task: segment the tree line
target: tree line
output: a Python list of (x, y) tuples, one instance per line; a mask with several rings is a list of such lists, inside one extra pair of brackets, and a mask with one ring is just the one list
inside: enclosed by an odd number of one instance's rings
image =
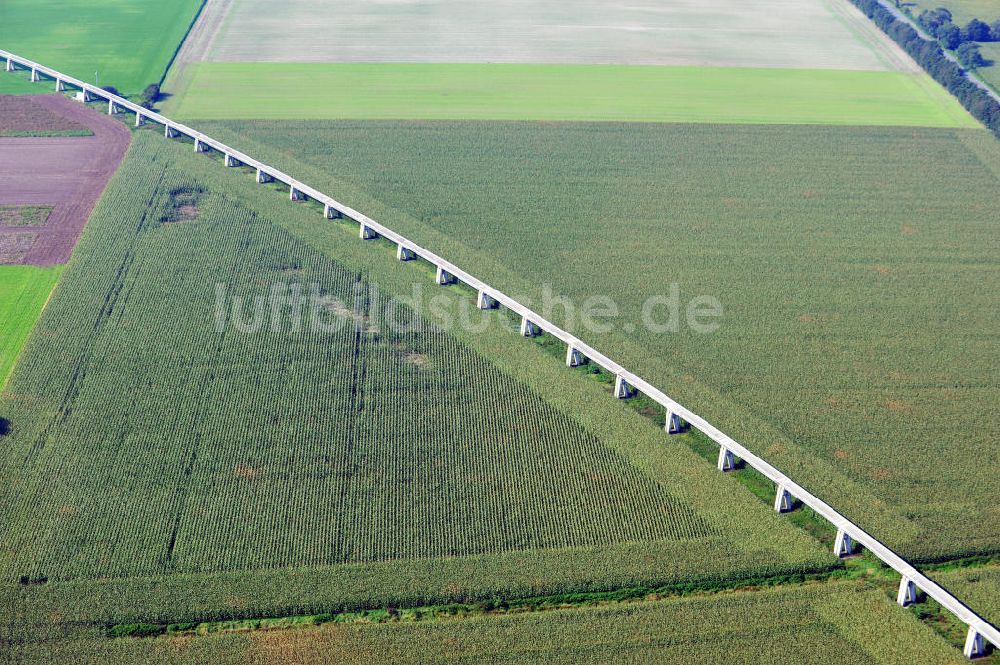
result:
[(923, 10), (916, 21), (940, 42), (945, 49), (953, 50), (965, 67), (972, 68), (987, 66), (991, 64), (980, 54), (978, 42), (1000, 41), (1000, 18), (989, 24), (977, 18), (970, 20), (964, 28), (953, 23), (953, 14), (946, 8), (940, 7), (933, 10)]
[(987, 92), (965, 77), (965, 70), (946, 56), (940, 43), (923, 39), (910, 24), (897, 18), (876, 0), (850, 0), (891, 38), (898, 44), (926, 71), (958, 99), (967, 110), (1000, 138), (1000, 104)]

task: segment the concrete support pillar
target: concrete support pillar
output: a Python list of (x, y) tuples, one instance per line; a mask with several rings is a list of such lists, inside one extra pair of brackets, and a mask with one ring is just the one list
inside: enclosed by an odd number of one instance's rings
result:
[(135, 127), (140, 127), (145, 124), (145, 116), (140, 113), (136, 113)]
[(198, 138), (194, 138), (194, 152), (204, 152), (208, 150), (208, 146), (202, 142)]
[(970, 627), (968, 631), (966, 640), (963, 652), (966, 657), (971, 659), (986, 655), (986, 648), (983, 636), (979, 633), (974, 628)]
[(901, 580), (897, 595), (897, 603), (901, 606), (906, 607), (906, 606), (917, 602), (917, 588), (914, 582), (905, 577), (904, 576)]
[(500, 303), (483, 291), (480, 291), (477, 299), (477, 307), (481, 310), (497, 309)]
[(167, 138), (174, 138), (177, 134), (176, 130), (169, 126), (170, 125), (165, 125), (164, 132), (164, 136)]
[(39, 80), (39, 76), (36, 68), (32, 68), (31, 73), (31, 82), (38, 82)]
[(579, 350), (571, 346), (567, 347), (566, 363), (568, 367), (575, 367), (583, 364), (585, 360), (584, 356), (580, 352)]
[(527, 337), (533, 337), (539, 335), (541, 331), (537, 325), (525, 317), (523, 317), (520, 327), (520, 335)]
[(686, 425), (681, 417), (677, 414), (670, 412), (666, 413), (665, 430), (668, 434), (679, 434), (684, 432), (686, 428)]
[(6, 60), (6, 65), (5, 69), (7, 72), (11, 72), (15, 70), (15, 66), (12, 59), (9, 56)]
[(438, 266), (436, 273), (436, 283), (439, 285), (446, 285), (454, 283), (458, 280), (450, 273), (443, 269), (442, 267)]
[(617, 376), (614, 391), (616, 399), (626, 399), (634, 396), (635, 392), (633, 387), (621, 376)]
[(305, 199), (305, 195), (300, 191), (293, 186), (290, 186), (290, 201), (301, 201)]
[(735, 467), (735, 459), (731, 451), (724, 447), (720, 447), (720, 450), (717, 462), (717, 469), (724, 472), (732, 471)]
[(109, 100), (108, 105), (108, 115), (112, 115), (116, 114), (117, 111), (115, 102), (113, 100)]
[(397, 259), (400, 261), (407, 261), (412, 260), (416, 258), (416, 254), (410, 249), (401, 244), (397, 245)]
[(792, 496), (784, 487), (778, 486), (774, 504), (774, 510), (780, 513), (792, 511), (793, 500)]
[(328, 219), (338, 219), (343, 218), (344, 215), (337, 209), (333, 207), (328, 204), (325, 204), (324, 209), (324, 216)]
[(270, 175), (258, 168), (256, 174), (256, 181), (258, 184), (262, 184), (273, 181)]
[(839, 557), (844, 557), (853, 554), (854, 548), (854, 544), (852, 538), (843, 529), (838, 529), (834, 546), (834, 554)]
[(237, 167), (241, 165), (241, 162), (231, 155), (227, 154), (225, 156), (225, 165), (228, 167)]
[(55, 82), (55, 91), (58, 92), (64, 92), (65, 88), (64, 84), (62, 80), (57, 78)]
[(377, 232), (373, 229), (365, 224), (361, 224), (360, 229), (360, 238), (363, 240), (369, 240), (377, 238), (378, 236)]

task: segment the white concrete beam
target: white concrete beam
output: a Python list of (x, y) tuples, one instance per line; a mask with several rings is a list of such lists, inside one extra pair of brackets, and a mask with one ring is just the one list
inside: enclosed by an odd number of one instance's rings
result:
[(65, 91), (65, 87), (63, 82), (61, 79), (57, 78), (55, 82), (55, 91), (58, 92), (63, 92)]
[(336, 208), (328, 204), (324, 204), (324, 215), (326, 219), (338, 219), (343, 218), (343, 214)]
[(169, 125), (164, 125), (164, 136), (167, 138), (173, 138), (177, 136), (177, 132)]
[(144, 115), (140, 113), (136, 113), (135, 126), (136, 127), (140, 127), (145, 124), (145, 117)]
[(300, 201), (305, 200), (305, 195), (301, 191), (297, 189), (293, 186), (290, 186), (290, 201)]
[(7, 72), (11, 72), (15, 70), (15, 66), (13, 61), (9, 56), (6, 60), (6, 65), (5, 69)]
[(415, 259), (416, 255), (413, 251), (402, 244), (398, 244), (397, 247), (397, 259), (400, 261), (407, 261)]
[(495, 309), (499, 307), (499, 303), (484, 291), (479, 291), (477, 299), (477, 307), (481, 310)]
[(845, 557), (853, 554), (854, 548), (853, 538), (842, 529), (838, 529), (834, 546), (834, 554), (839, 557)]
[(617, 376), (616, 379), (614, 392), (617, 399), (626, 399), (635, 395), (635, 389), (621, 376)]
[(259, 167), (256, 172), (256, 182), (259, 184), (263, 184), (271, 181), (272, 177), (261, 169)]
[(735, 459), (732, 451), (724, 447), (720, 447), (720, 450), (717, 462), (717, 469), (724, 472), (732, 471), (735, 467)]
[(108, 105), (108, 115), (112, 115), (116, 114), (117, 110), (114, 100), (109, 100)]
[(901, 606), (906, 607), (906, 606), (917, 602), (917, 587), (913, 581), (905, 577), (901, 579), (897, 595), (897, 603)]
[(229, 154), (225, 154), (225, 165), (228, 167), (238, 167), (242, 165), (236, 158)]
[(37, 82), (39, 81), (39, 77), (38, 72), (36, 68), (32, 68), (31, 71), (31, 82)]
[(776, 491), (776, 495), (774, 505), (774, 510), (780, 513), (787, 512), (792, 510), (793, 500), (792, 495), (783, 487), (779, 486)]
[(208, 150), (208, 146), (202, 142), (198, 138), (194, 138), (194, 152), (204, 152)]
[(583, 364), (585, 359), (579, 350), (571, 345), (567, 347), (566, 363), (568, 367), (575, 367)]
[(364, 224), (361, 224), (360, 229), (360, 238), (363, 240), (369, 240), (374, 239), (378, 237), (378, 233), (372, 228)]

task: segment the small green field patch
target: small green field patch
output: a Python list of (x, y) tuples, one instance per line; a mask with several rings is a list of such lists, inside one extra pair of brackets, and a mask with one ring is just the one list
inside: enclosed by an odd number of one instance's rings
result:
[(20, 351), (59, 277), (62, 267), (11, 266), (0, 266), (0, 390), (4, 386)]
[(47, 222), (53, 208), (49, 206), (22, 206), (0, 205), (0, 226), (42, 226)]

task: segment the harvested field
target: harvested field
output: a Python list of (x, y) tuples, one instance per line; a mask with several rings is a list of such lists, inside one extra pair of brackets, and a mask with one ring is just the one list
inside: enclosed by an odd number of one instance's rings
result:
[(25, 96), (0, 95), (0, 137), (13, 136), (82, 136), (91, 135), (92, 131), (79, 122), (75, 121), (66, 115), (55, 112), (37, 97)]
[[(731, 0), (662, 3), (586, 0), (566, 3), (514, 0), (475, 4), (458, 0), (419, 0), (415, 2), (372, 2), (364, 0), (288, 0), (277, 13), (266, 0), (245, 0), (236, 3), (216, 2), (206, 7), (205, 29), (196, 31), (189, 51), (215, 61), (278, 62), (430, 62), (628, 64), (854, 69), (871, 70), (912, 69), (912, 63), (883, 35), (864, 28), (864, 17), (842, 0), (770, 0), (762, 5)], [(214, 11), (225, 16), (220, 28), (210, 18)]]
[[(33, 98), (30, 103), (41, 111), (34, 115), (22, 113), (17, 125), (25, 131), (47, 130), (57, 127), (80, 127), (89, 132), (90, 136), (0, 138), (0, 180), (5, 184), (0, 194), (0, 219), (0, 263), (18, 263), (49, 266), (66, 263), (94, 206), (117, 167), (129, 144), (130, 132), (123, 124), (60, 95), (47, 95)], [(33, 224), (22, 214), (15, 215), (10, 212), (15, 206), (22, 209), (44, 207), (52, 209), (46, 220)], [(20, 101), (11, 107), (25, 108)]]

